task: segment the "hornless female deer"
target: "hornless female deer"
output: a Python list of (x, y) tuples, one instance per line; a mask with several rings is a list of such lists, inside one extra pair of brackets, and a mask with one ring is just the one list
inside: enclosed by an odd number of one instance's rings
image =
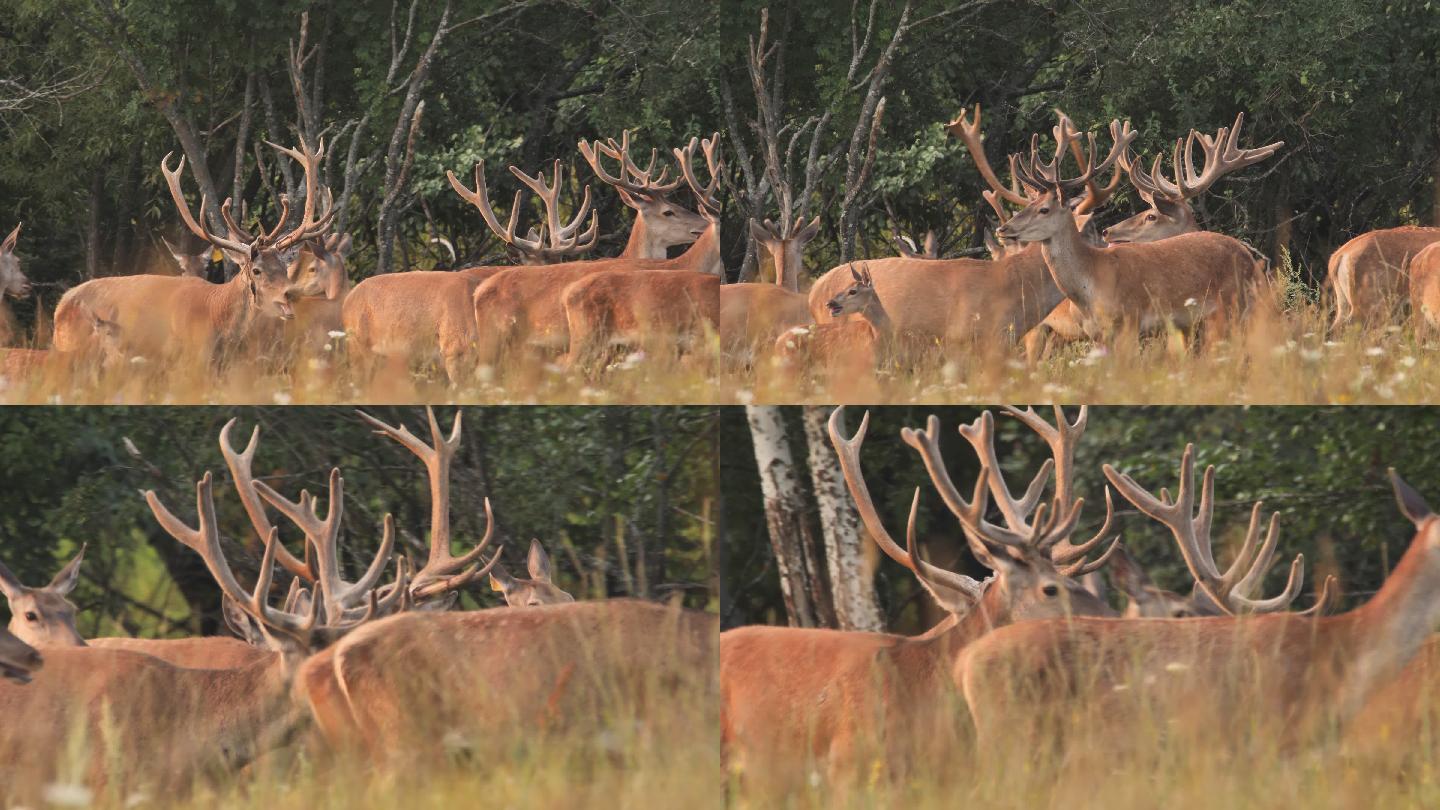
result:
[[(177, 667), (152, 656), (126, 650), (54, 648), (48, 651), (44, 676), (23, 689), (0, 684), (0, 709), (7, 721), (0, 731), (0, 799), (9, 804), (39, 802), (39, 791), (67, 767), (79, 765), (82, 783), (95, 789), (113, 788), (120, 794), (184, 790), (213, 766), (235, 767), (285, 739), (304, 719), (303, 711), (292, 702), (289, 685), (296, 666), (306, 657), (384, 610), (372, 591), (366, 611), (358, 617), (320, 615), (324, 598), (313, 598), (304, 614), (276, 609), (268, 603), (279, 533), (270, 533), (254, 590), (243, 589), (223, 556), (212, 494), (212, 476), (207, 472), (196, 487), (199, 528), (187, 526), (164, 507), (152, 491), (145, 494), (160, 524), (178, 540), (198, 552), (225, 595), (259, 625), (282, 651), (235, 669), (192, 669)], [(404, 591), (404, 566), (391, 593)]]
[[(814, 756), (838, 776), (868, 762), (867, 752), (888, 762), (907, 762), (914, 754), (943, 752), (956, 735), (954, 716), (945, 703), (954, 696), (948, 672), (957, 653), (999, 625), (1043, 617), (1114, 614), (1074, 578), (1102, 567), (1110, 551), (1091, 561), (1085, 558), (1109, 536), (1112, 516), (1108, 494), (1106, 520), (1094, 537), (1078, 545), (1070, 542), (1084, 501), (1073, 496), (1074, 450), (1087, 424), (1087, 408), (1072, 423), (1058, 407), (1054, 426), (1031, 410), (1006, 409), (1045, 439), (1052, 453), (1020, 499), (1012, 496), (995, 455), (993, 418), (989, 411), (959, 431), (979, 455), (981, 468), (972, 499), (968, 502), (956, 491), (940, 455), (937, 417), (931, 416), (924, 431), (905, 429), (901, 438), (921, 455), (937, 492), (959, 521), (972, 553), (995, 574), (983, 582), (931, 565), (919, 557), (914, 533), (919, 489), (911, 507), (904, 550), (895, 543), (881, 521), (860, 468), (859, 452), (868, 427), (868, 413), (853, 438), (843, 437), (843, 408), (835, 409), (828, 426), (849, 489), (869, 534), (886, 554), (913, 572), (932, 597), (951, 615), (927, 633), (911, 638), (889, 634), (754, 626), (721, 634), (722, 741), (732, 768), (750, 773), (772, 769), (777, 777), (802, 773), (799, 764)], [(990, 496), (994, 497), (1005, 526), (996, 526), (984, 518)], [(1052, 468), (1056, 472), (1053, 500), (1047, 506), (1040, 501)]]
[[(640, 307), (651, 307), (659, 316), (670, 316), (654, 327), (658, 330), (682, 330), (704, 319), (713, 324), (718, 317), (714, 300), (684, 299), (707, 286), (702, 280), (672, 285), (660, 308), (655, 297), (627, 295), (654, 278), (654, 274), (623, 278), (624, 274), (651, 272), (703, 274), (719, 277), (723, 271), (720, 254), (718, 205), (714, 195), (721, 175), (718, 132), (703, 142), (693, 137), (685, 148), (673, 150), (681, 172), (703, 211), (708, 226), (686, 252), (675, 259), (637, 259), (619, 258), (557, 264), (540, 268), (503, 270), (480, 284), (473, 297), (475, 323), (479, 331), (479, 363), (493, 367), (508, 350), (528, 346), (550, 351), (572, 350), (565, 295), (572, 284), (593, 274), (607, 273), (605, 282), (596, 282), (580, 288), (596, 299), (592, 304), (582, 295), (577, 301), (584, 331), (578, 337), (581, 352), (588, 352), (615, 337), (613, 330), (620, 329), (620, 339), (631, 337)], [(690, 167), (697, 147), (702, 148), (710, 173), (710, 182), (702, 187)], [(608, 312), (596, 312), (603, 307), (612, 307)]]
[[(1440, 622), (1440, 519), (1392, 469), (1390, 475), (1401, 510), (1418, 530), (1404, 556), (1371, 602), (1347, 613), (1323, 617), (1281, 613), (1172, 620), (1112, 621), (1078, 618), (1065, 622), (1039, 621), (1000, 630), (968, 648), (954, 669), (981, 738), (981, 749), (997, 745), (1036, 721), (1052, 735), (1076, 705), (1105, 730), (1103, 740), (1133, 739), (1139, 725), (1163, 718), (1168, 735), (1211, 732), (1233, 741), (1233, 734), (1253, 735), (1285, 745), (1317, 741), (1319, 735), (1351, 721), (1375, 692), (1403, 669)], [(1198, 585), (1213, 602), (1265, 606), (1242, 596), (1249, 575), (1218, 571), (1193, 551), (1209, 548), (1213, 498), (1213, 468), (1207, 469), (1196, 513), (1192, 447), (1185, 448), (1179, 491), (1173, 503), (1164, 489), (1158, 499), (1107, 464), (1105, 474), (1131, 503), (1169, 528), (1185, 553)], [(1245, 548), (1249, 549), (1259, 533), (1258, 510), (1253, 514)], [(1285, 595), (1298, 589), (1298, 558)], [(1016, 701), (1019, 695), (1042, 695), (1044, 701)]]
[(798, 369), (822, 369), (833, 378), (872, 374), (890, 352), (895, 338), (893, 322), (875, 289), (873, 278), (864, 264), (858, 272), (851, 263), (853, 284), (828, 302), (827, 309), (834, 322), (796, 327), (781, 335), (774, 341), (774, 355), (781, 364)]
[[(1090, 136), (1091, 165), (1076, 178), (1060, 178), (1060, 164), (1075, 134), (1058, 127), (1056, 153), (1049, 163), (1040, 161), (1037, 143), (1033, 140), (1028, 160), (1019, 161), (1020, 180), (1038, 196), (996, 232), (1003, 238), (1040, 243), (1041, 253), (1056, 285), (1080, 312), (1083, 328), (1092, 339), (1109, 342), (1120, 329), (1149, 333), (1170, 325), (1185, 329), (1205, 323), (1216, 329), (1242, 313), (1264, 279), (1247, 247), (1232, 238), (1208, 232), (1190, 233), (1157, 242), (1096, 247), (1084, 240), (1066, 204), (1066, 195), (1083, 189), (1094, 174), (1094, 136)], [(1111, 124), (1112, 150), (1104, 165), (1117, 159), (1135, 135), (1117, 120)]]
[[(306, 180), (306, 194), (300, 223), (283, 234), (289, 215), (288, 200), (282, 200), (282, 213), (274, 229), (252, 236), (230, 217), (230, 199), (221, 208), (230, 235), (212, 235), (203, 223), (206, 201), (202, 198), (200, 222), (191, 215), (179, 183), (185, 159), (173, 171), (168, 167), (169, 155), (162, 162), (162, 171), (183, 221), (195, 234), (226, 253), (239, 267), (239, 272), (226, 284), (211, 284), (199, 278), (144, 275), (92, 279), (66, 292), (56, 309), (53, 345), (62, 352), (95, 352), (92, 314), (111, 313), (132, 353), (152, 359), (190, 357), (216, 364), (247, 348), (265, 322), (287, 321), (295, 316), (291, 301), (297, 294), (296, 263), (307, 242), (322, 236), (335, 216), (329, 193), (321, 194), (318, 177), (324, 146), (315, 153), (271, 146), (304, 165)], [(325, 198), (325, 210), (317, 213), (317, 201)]]
[[(343, 321), (349, 348), (364, 380), (370, 378), (380, 361), (389, 366), (389, 374), (405, 377), (411, 361), (440, 359), (451, 385), (468, 379), (473, 367), (473, 349), (477, 339), (472, 300), (473, 291), (483, 281), (508, 266), (472, 266), (453, 271), (411, 271), (370, 277), (359, 282), (347, 297), (343, 309)], [(475, 165), (475, 190), (468, 189), (451, 171), (446, 174), (454, 191), (478, 209), (484, 221), (522, 265), (541, 265), (560, 261), (593, 248), (598, 240), (598, 214), (592, 211), (589, 187), (585, 188), (583, 202), (568, 225), (561, 225), (559, 193), (563, 186), (561, 163), (557, 159), (550, 183), (541, 175), (531, 177), (512, 165), (509, 170), (540, 198), (546, 210), (546, 222), (524, 236), (516, 235), (522, 192), (517, 191), (507, 225), (502, 227), (489, 199), (483, 160)], [(590, 213), (589, 228), (579, 232)]]
[(520, 607), (573, 602), (574, 597), (553, 583), (549, 558), (538, 540), (532, 539), (527, 558), (527, 571), (530, 578), (519, 578), (510, 576), (502, 564), (496, 564), (490, 574), (491, 589), (502, 594), (509, 607)]

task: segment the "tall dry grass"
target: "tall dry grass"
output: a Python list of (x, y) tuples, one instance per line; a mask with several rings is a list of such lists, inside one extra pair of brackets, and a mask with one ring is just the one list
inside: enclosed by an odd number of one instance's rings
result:
[(1367, 707), (1368, 714), (1341, 726), (1324, 705), (1304, 723), (1281, 713), (1255, 681), (1266, 670), (1263, 660), (1241, 658), (1226, 676), (1199, 684), (1179, 666), (1163, 672), (1076, 669), (1066, 685), (1077, 693), (1058, 701), (1056, 685), (1015, 684), (1007, 688), (997, 734), (980, 740), (959, 692), (933, 707), (954, 724), (954, 733), (915, 739), (872, 739), (865, 742), (863, 760), (840, 765), (799, 750), (789, 761), (769, 763), (768, 774), (730, 767), (727, 791), (733, 808), (1005, 808), (1103, 808), (1113, 810), (1168, 808), (1330, 808), (1433, 807), (1440, 802), (1440, 680), (1428, 676), (1393, 713)]
[(94, 363), (78, 366), (57, 356), (49, 366), (12, 378), (0, 377), (0, 404), (347, 404), (351, 403), (558, 404), (712, 404), (721, 400), (715, 368), (719, 338), (711, 332), (700, 339), (700, 349), (678, 354), (674, 339), (658, 339), (650, 345), (619, 347), (605, 360), (582, 367), (568, 367), (561, 356), (526, 352), (511, 352), (498, 367), (476, 367), (470, 379), (450, 386), (438, 360), (383, 367), (367, 377), (347, 353), (343, 334), (311, 354), (236, 352), (211, 364), (194, 359), (128, 357), (105, 369)]
[(1333, 310), (1315, 290), (1305, 287), (1288, 263), (1276, 273), (1275, 306), (1261, 307), (1220, 334), (1196, 335), (1174, 329), (1144, 338), (1121, 337), (1105, 348), (1087, 340), (1052, 346), (1050, 353), (1031, 365), (1020, 348), (1001, 341), (944, 347), (935, 341), (894, 347), (875, 372), (847, 368), (798, 370), (782, 366), (767, 356), (743, 367), (733, 361), (724, 367), (721, 383), (727, 403), (963, 403), (1000, 400), (1122, 404), (1416, 404), (1436, 401), (1440, 388), (1440, 337), (1418, 333), (1414, 325), (1356, 325), (1336, 334), (1328, 333)]

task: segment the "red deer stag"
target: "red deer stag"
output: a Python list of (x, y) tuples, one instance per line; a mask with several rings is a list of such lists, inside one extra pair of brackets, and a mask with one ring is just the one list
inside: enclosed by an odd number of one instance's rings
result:
[[(695, 335), (695, 324), (716, 323), (719, 292), (705, 293), (712, 284), (698, 275), (720, 276), (723, 269), (720, 258), (717, 190), (719, 169), (718, 133), (702, 145), (712, 175), (709, 184), (701, 186), (690, 167), (701, 142), (694, 137), (684, 148), (673, 152), (708, 221), (704, 234), (680, 256), (673, 259), (635, 259), (619, 258), (565, 263), (530, 269), (507, 269), (489, 278), (476, 289), (473, 300), (475, 321), (480, 333), (480, 364), (494, 368), (507, 351), (529, 347), (547, 351), (569, 351), (571, 358), (584, 358), (613, 341), (633, 339), (644, 330), (646, 312), (657, 320), (653, 330)], [(607, 272), (607, 281), (583, 285), (572, 295), (571, 285), (591, 275)], [(685, 274), (657, 285), (654, 292), (645, 289), (658, 273)], [(577, 344), (571, 342), (569, 310), (580, 329)], [(622, 274), (645, 274), (624, 279)]]
[[(1081, 586), (1076, 578), (1103, 565), (1110, 551), (1091, 561), (1086, 557), (1109, 536), (1112, 519), (1108, 494), (1106, 520), (1094, 537), (1078, 545), (1070, 542), (1084, 501), (1073, 494), (1074, 451), (1089, 419), (1085, 407), (1072, 423), (1057, 406), (1054, 426), (1031, 410), (1006, 409), (1046, 440), (1052, 454), (1019, 499), (1012, 495), (995, 457), (993, 416), (988, 411), (959, 431), (978, 453), (981, 467), (972, 498), (967, 502), (953, 484), (940, 453), (938, 419), (931, 415), (924, 430), (904, 429), (901, 438), (921, 455), (935, 488), (956, 518), (974, 556), (995, 573), (983, 582), (929, 564), (919, 556), (915, 535), (919, 488), (912, 502), (904, 550), (895, 542), (883, 524), (862, 473), (858, 456), (868, 428), (868, 412), (852, 438), (843, 437), (843, 408), (835, 409), (828, 426), (849, 490), (871, 538), (894, 560), (909, 569), (950, 616), (925, 634), (911, 638), (890, 634), (754, 626), (728, 631), (721, 635), (722, 741), (732, 768), (748, 773), (773, 767), (776, 776), (801, 773), (796, 764), (814, 757), (836, 777), (875, 757), (903, 763), (929, 746), (955, 740), (956, 728), (946, 702), (954, 696), (948, 669), (961, 650), (997, 627), (1028, 619), (1080, 615), (1113, 615), (1113, 611)], [(984, 516), (992, 495), (1005, 525), (993, 525)], [(1040, 503), (1052, 469), (1056, 474), (1051, 503)]]
[[(1040, 161), (1038, 144), (1034, 139), (1027, 159), (1019, 162), (1020, 180), (1036, 194), (1035, 199), (997, 231), (1002, 238), (1040, 243), (1041, 254), (1056, 284), (1078, 309), (1085, 332), (1094, 340), (1110, 342), (1121, 329), (1146, 334), (1170, 325), (1186, 330), (1204, 323), (1216, 330), (1244, 313), (1255, 291), (1265, 281), (1247, 247), (1232, 238), (1208, 232), (1190, 233), (1157, 242), (1096, 247), (1083, 238), (1067, 205), (1067, 196), (1083, 189), (1095, 173), (1093, 133), (1089, 139), (1090, 164), (1077, 178), (1060, 177), (1061, 161), (1074, 135), (1058, 127), (1056, 152), (1049, 162)], [(1135, 135), (1117, 120), (1110, 127), (1114, 144), (1104, 166), (1117, 159)]]
[[(999, 630), (968, 648), (954, 670), (980, 735), (981, 751), (1038, 728), (1061, 740), (1078, 705), (1109, 741), (1131, 738), (1139, 726), (1163, 717), (1167, 736), (1213, 733), (1255, 735), (1286, 746), (1317, 741), (1316, 735), (1349, 723), (1372, 695), (1404, 668), (1440, 623), (1440, 522), (1420, 496), (1392, 471), (1390, 475), (1400, 509), (1418, 530), (1407, 551), (1377, 594), (1367, 604), (1346, 613), (1321, 617), (1288, 613), (1118, 622), (1076, 617), (1066, 622), (1038, 621)], [(1213, 505), (1213, 469), (1207, 470), (1196, 512), (1192, 447), (1187, 447), (1181, 465), (1180, 489), (1172, 502), (1164, 489), (1158, 499), (1107, 465), (1105, 475), (1135, 506), (1170, 529), (1184, 551), (1209, 547)], [(1248, 574), (1218, 571), (1197, 555), (1186, 564), (1205, 573), (1196, 584), (1218, 605), (1236, 599)], [(1300, 562), (1297, 558), (1285, 595), (1298, 589)], [(1259, 533), (1258, 511), (1252, 513), (1247, 547)], [(1248, 608), (1266, 604), (1240, 595), (1237, 602)], [(1038, 695), (1045, 701), (1016, 702), (1015, 695)]]
[(212, 494), (212, 477), (207, 472), (196, 485), (198, 529), (182, 523), (149, 491), (146, 498), (164, 529), (200, 555), (223, 592), (284, 651), (235, 669), (192, 669), (177, 667), (152, 656), (126, 650), (58, 648), (48, 651), (45, 676), (22, 688), (0, 685), (0, 711), (7, 720), (0, 732), (0, 799), (8, 803), (39, 801), (39, 793), (64, 767), (79, 766), (80, 782), (94, 789), (114, 789), (122, 796), (141, 791), (155, 795), (189, 789), (195, 778), (218, 768), (235, 768), (284, 740), (303, 724), (304, 716), (291, 697), (291, 677), (305, 657), (369, 620), (377, 608), (373, 593), (367, 613), (351, 621), (320, 616), (321, 599), (313, 599), (303, 614), (275, 609), (269, 602), (279, 533), (269, 535), (254, 589), (243, 589), (223, 556)]
[[(191, 215), (179, 182), (185, 163), (183, 156), (174, 171), (168, 167), (169, 154), (160, 166), (184, 223), (198, 236), (225, 252), (240, 268), (234, 278), (225, 284), (211, 284), (199, 278), (143, 275), (93, 279), (67, 291), (56, 309), (53, 344), (60, 352), (95, 352), (92, 315), (111, 312), (133, 354), (153, 359), (187, 357), (200, 358), (213, 366), (247, 350), (257, 337), (263, 337), (272, 323), (293, 319), (292, 299), (297, 295), (295, 274), (297, 259), (307, 243), (325, 234), (335, 213), (329, 195), (320, 193), (318, 175), (324, 150), (299, 152), (272, 145), (275, 149), (303, 163), (307, 192), (299, 224), (287, 231), (289, 201), (284, 198), (278, 224), (269, 231), (252, 236), (232, 220), (228, 198), (220, 209), (229, 229), (229, 236), (213, 235), (203, 223), (206, 200), (201, 201), (199, 222)], [(325, 202), (324, 211), (315, 210), (322, 196)]]

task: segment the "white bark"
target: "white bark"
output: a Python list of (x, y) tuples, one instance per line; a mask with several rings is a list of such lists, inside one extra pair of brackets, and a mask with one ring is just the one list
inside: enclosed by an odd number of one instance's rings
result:
[(746, 410), (760, 478), (767, 524), (790, 624), (794, 626), (818, 626), (822, 624), (819, 607), (809, 585), (805, 549), (806, 519), (805, 498), (791, 450), (781, 409), (774, 406), (746, 406)]
[(807, 458), (813, 491), (819, 513), (832, 598), (839, 629), (881, 632), (883, 628), (873, 583), (873, 565), (868, 562), (866, 552), (868, 541), (843, 481), (843, 475), (827, 434), (828, 409), (817, 406), (804, 406), (803, 417), (808, 451)]

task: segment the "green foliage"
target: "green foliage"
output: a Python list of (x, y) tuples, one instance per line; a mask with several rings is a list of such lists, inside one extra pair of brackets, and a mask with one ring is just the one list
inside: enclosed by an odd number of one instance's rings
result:
[[(1222, 566), (1242, 540), (1253, 502), (1263, 499), (1266, 513), (1280, 512), (1280, 553), (1267, 581), (1267, 594), (1279, 593), (1295, 553), (1306, 555), (1306, 581), (1302, 607), (1326, 574), (1335, 574), (1343, 588), (1345, 608), (1361, 603), (1378, 587), (1408, 545), (1414, 529), (1397, 510), (1384, 471), (1392, 466), (1433, 503), (1440, 502), (1440, 435), (1434, 430), (1434, 409), (1403, 407), (1101, 407), (1091, 407), (1088, 429), (1076, 453), (1077, 492), (1087, 503), (1077, 536), (1090, 537), (1103, 518), (1105, 481), (1100, 467), (1107, 462), (1153, 492), (1178, 488), (1180, 458), (1186, 442), (1195, 443), (1197, 477), (1206, 464), (1216, 466), (1215, 544)], [(861, 458), (876, 504), (893, 536), (902, 536), (914, 487), (922, 488), (919, 536), (933, 561), (951, 560), (972, 575), (983, 575), (963, 547), (957, 523), (940, 502), (917, 455), (898, 439), (902, 426), (921, 426), (931, 412), (941, 419), (944, 453), (956, 484), (965, 492), (977, 473), (975, 454), (954, 429), (979, 415), (976, 408), (912, 406), (871, 409), (870, 429)], [(758, 495), (759, 485), (743, 412), (730, 408), (722, 426), (721, 482), (726, 496), (725, 624), (785, 621)], [(1187, 593), (1191, 580), (1168, 532), (1115, 495), (1119, 536), (1159, 585)], [(892, 629), (917, 632), (935, 621), (932, 614), (910, 613), (919, 592), (910, 573), (881, 555), (877, 586)], [(1032, 477), (1049, 450), (1013, 419), (997, 417), (997, 451), (1015, 491)], [(853, 431), (864, 409), (852, 406), (846, 416)], [(797, 417), (794, 413), (796, 452), (803, 454)]]
[[(431, 504), (425, 470), (413, 455), (388, 439), (376, 436), (347, 408), (91, 408), (11, 408), (0, 412), (0, 464), (9, 482), (0, 498), (0, 559), (27, 583), (45, 583), (82, 542), (89, 544), (78, 601), (84, 634), (181, 635), (216, 630), (220, 594), (196, 556), (160, 530), (139, 492), (153, 488), (177, 515), (194, 522), (194, 484), (205, 471), (216, 472), (215, 497), (221, 528), (238, 571), (251, 575), (258, 564), (259, 542), (238, 501), (215, 439), (231, 415), (239, 418), (231, 440), (240, 448), (256, 423), (263, 428), (254, 473), (293, 499), (302, 488), (324, 495), (331, 466), (345, 475), (345, 530), (339, 545), (353, 577), (369, 561), (379, 541), (383, 514), (394, 513), (401, 551), (424, 562)], [(492, 501), (507, 567), (521, 573), (530, 538), (539, 538), (550, 554), (560, 583), (581, 599), (616, 595), (679, 596), (691, 607), (711, 606), (712, 532), (706, 522), (713, 486), (713, 412), (706, 409), (612, 408), (464, 408), (464, 439), (452, 470), (451, 517), (456, 549), (475, 543), (486, 531), (482, 497)], [(379, 408), (370, 413), (428, 438), (423, 412), (413, 408)], [(464, 598), (467, 607), (493, 605), (495, 596), (478, 587)], [(283, 539), (298, 551), (297, 530), (272, 513)], [(133, 458), (124, 445), (128, 438), (141, 455)], [(444, 408), (437, 416), (448, 429), (450, 414)]]

